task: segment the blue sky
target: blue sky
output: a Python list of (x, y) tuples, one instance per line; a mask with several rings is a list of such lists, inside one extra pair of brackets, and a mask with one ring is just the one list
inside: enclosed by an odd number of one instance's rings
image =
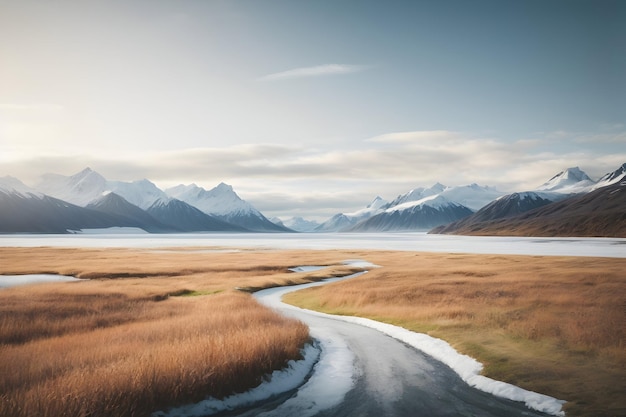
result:
[(534, 188), (565, 167), (579, 166), (594, 178), (626, 162), (626, 5), (620, 1), (543, 0), (539, 1), (284, 1), (280, 0), (72, 1), (0, 1), (0, 175), (13, 175), (32, 185), (43, 172), (72, 174), (87, 166), (114, 180), (150, 179), (162, 187), (194, 182), (209, 189), (223, 180), (268, 215), (321, 217), (361, 208), (377, 195), (390, 199), (413, 188), (439, 182), (452, 186), (475, 182), (508, 191)]

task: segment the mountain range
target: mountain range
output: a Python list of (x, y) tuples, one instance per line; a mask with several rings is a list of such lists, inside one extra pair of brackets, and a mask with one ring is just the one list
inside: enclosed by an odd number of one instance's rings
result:
[[(64, 233), (74, 231), (115, 227), (134, 227), (150, 232), (168, 233), (183, 232), (291, 232), (288, 228), (272, 223), (250, 204), (240, 199), (230, 186), (222, 184), (208, 191), (194, 185), (182, 189), (177, 187), (172, 190), (163, 191), (147, 179), (131, 182), (111, 181), (87, 167), (80, 172), (71, 176), (52, 174), (44, 175), (41, 182), (32, 189), (13, 177), (0, 178), (0, 233)], [(183, 200), (191, 201), (194, 205)]]
[(595, 182), (578, 168), (571, 168), (560, 173), (538, 188), (539, 191), (532, 191), (510, 194), (495, 200), (473, 214), (457, 221), (432, 229), (430, 233), (474, 235), (554, 236), (579, 236), (626, 237), (626, 163), (616, 170), (605, 175)]
[[(390, 202), (386, 202), (378, 197), (365, 209), (352, 213), (338, 213), (322, 224), (315, 230), (351, 232), (428, 231), (433, 233), (467, 234), (476, 233), (478, 223), (510, 218), (541, 207), (560, 202), (567, 206), (571, 198), (592, 192), (625, 180), (626, 163), (615, 171), (605, 175), (595, 182), (578, 167), (569, 168), (560, 172), (534, 190), (507, 194), (500, 192), (492, 187), (485, 187), (473, 184), (465, 186), (447, 187), (438, 183), (429, 188), (419, 187), (397, 197)], [(596, 232), (592, 232), (592, 228), (587, 228), (586, 235), (607, 235), (606, 227), (602, 227)], [(480, 234), (490, 234), (492, 229), (485, 229)], [(559, 222), (558, 216), (545, 221)], [(506, 228), (502, 227), (497, 233), (506, 234)], [(556, 233), (558, 227), (549, 228)], [(526, 233), (539, 233), (538, 230)], [(564, 229), (558, 233), (567, 233)]]
[(269, 220), (249, 203), (239, 197), (230, 185), (221, 183), (209, 191), (194, 184), (176, 186), (163, 191), (147, 179), (131, 182), (111, 181), (89, 168), (71, 176), (47, 174), (32, 189), (13, 177), (0, 178), (0, 233), (64, 233), (88, 229), (131, 227), (155, 233), (206, 232), (355, 232), (426, 231), (433, 233), (468, 234), (492, 234), (626, 236), (624, 206), (626, 163), (595, 181), (577, 167), (566, 169), (533, 190), (506, 194), (491, 187), (474, 184), (450, 187), (437, 183), (430, 187), (417, 187), (389, 201), (377, 196), (363, 209), (349, 213), (338, 213), (320, 224), (297, 217)]
[(491, 187), (480, 186), (476, 184), (450, 187), (437, 183), (428, 188), (418, 187), (398, 196), (393, 200), (389, 202), (377, 197), (366, 208), (353, 213), (339, 213), (318, 227), (315, 231), (366, 232), (415, 231), (427, 231), (437, 226), (449, 223), (467, 216), (490, 202), (504, 194)]

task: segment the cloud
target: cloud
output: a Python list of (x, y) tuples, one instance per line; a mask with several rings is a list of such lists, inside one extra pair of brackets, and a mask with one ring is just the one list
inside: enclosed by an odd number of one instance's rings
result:
[(316, 66), (298, 68), (280, 72), (269, 74), (259, 78), (260, 81), (276, 81), (289, 79), (315, 77), (347, 74), (359, 72), (364, 70), (368, 67), (359, 65), (337, 64), (325, 64)]
[(595, 179), (626, 162), (626, 155), (619, 143), (611, 142), (615, 150), (609, 153), (592, 143), (585, 147), (568, 134), (559, 139), (538, 136), (514, 141), (447, 131), (417, 131), (413, 132), (393, 132), (364, 140), (360, 147), (340, 151), (330, 147), (313, 149), (298, 145), (252, 144), (218, 148), (212, 147), (122, 154), (115, 157), (88, 154), (24, 155), (18, 159), (1, 156), (3, 175), (12, 175), (32, 186), (36, 181), (34, 166), (38, 176), (48, 171), (70, 176), (88, 165), (109, 179), (128, 181), (147, 178), (164, 188), (182, 183), (188, 184), (194, 182), (208, 189), (223, 181), (232, 185), (242, 198), (249, 200), (267, 215), (302, 215), (306, 217), (327, 218), (338, 212), (351, 212), (363, 207), (377, 195), (389, 200), (416, 187), (429, 186), (437, 182), (450, 186), (474, 183), (493, 186), (504, 192), (529, 190), (535, 188), (563, 169), (577, 165)]
[(419, 131), (397, 132), (388, 133), (371, 138), (366, 140), (366, 142), (375, 143), (414, 143), (420, 141), (434, 141), (455, 139), (462, 138), (461, 134), (452, 131), (440, 130), (433, 131)]

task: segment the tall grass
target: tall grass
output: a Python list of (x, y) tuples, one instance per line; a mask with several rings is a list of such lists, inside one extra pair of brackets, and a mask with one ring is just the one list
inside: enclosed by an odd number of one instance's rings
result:
[[(37, 249), (0, 249), (0, 273), (61, 273), (93, 278), (87, 281), (18, 287), (0, 290), (0, 416), (144, 416), (157, 409), (199, 400), (208, 396), (220, 397), (259, 385), (263, 375), (284, 366), (288, 360), (298, 358), (302, 347), (308, 339), (308, 329), (301, 323), (281, 316), (257, 303), (247, 294), (231, 290), (239, 285), (257, 287), (279, 285), (298, 277), (308, 280), (305, 274), (289, 274), (285, 268), (292, 266), (287, 259), (272, 265), (272, 257), (261, 254), (241, 256), (180, 253), (157, 253), (120, 250), (79, 250), (41, 248)], [(179, 297), (175, 295), (208, 294), (214, 295)]]
[[(308, 338), (308, 330), (303, 324), (286, 319), (259, 305), (247, 295), (231, 292), (205, 297), (171, 297), (165, 301), (132, 300), (125, 307), (124, 298), (109, 294), (102, 296), (66, 290), (53, 296), (45, 295), (41, 301), (50, 305), (34, 309), (31, 302), (24, 306), (37, 324), (31, 327), (20, 307), (2, 305), (2, 329), (0, 333), (0, 416), (139, 416), (169, 405), (199, 400), (208, 395), (218, 397), (259, 385), (261, 375), (284, 366), (288, 360), (298, 358), (299, 350)], [(90, 307), (85, 310), (78, 308), (74, 299), (64, 310), (65, 299), (76, 297)], [(44, 336), (40, 333), (47, 322), (55, 329)], [(39, 298), (40, 292), (33, 288), (25, 297)]]
[(286, 295), (286, 300), (297, 305), (333, 313), (363, 316), (396, 324), (448, 340), (456, 348), (475, 357), (485, 364), (487, 375), (570, 401), (567, 407), (568, 415), (605, 416), (626, 414), (626, 317), (626, 259), (463, 255), (392, 253), (371, 253), (367, 259), (384, 266), (356, 279)]
[[(624, 346), (626, 315), (626, 260), (618, 259), (434, 254), (378, 251), (244, 251), (237, 253), (212, 253), (196, 248), (160, 251), (113, 249), (0, 248), (0, 274), (56, 273), (86, 278), (90, 281), (37, 285), (0, 291), (0, 415), (142, 416), (156, 409), (249, 388), (257, 383), (263, 374), (298, 356), (299, 350), (308, 337), (307, 328), (258, 306), (248, 295), (231, 291), (236, 287), (250, 290), (305, 282), (353, 271), (339, 264), (345, 259), (363, 258), (384, 267), (354, 279), (289, 295), (293, 303), (334, 313), (367, 316), (440, 337), (486, 364), (486, 375), (569, 401), (566, 413), (573, 416), (605, 416), (626, 415), (626, 350)], [(332, 265), (325, 270), (312, 273), (289, 273), (286, 268), (299, 265)]]

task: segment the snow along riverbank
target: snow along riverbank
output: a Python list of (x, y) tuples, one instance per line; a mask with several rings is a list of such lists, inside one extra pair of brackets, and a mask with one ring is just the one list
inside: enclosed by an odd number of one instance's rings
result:
[[(286, 368), (275, 372), (266, 378), (266, 382), (248, 392), (231, 396), (221, 401), (211, 398), (196, 404), (179, 407), (165, 412), (161, 411), (153, 413), (153, 417), (179, 416), (183, 417), (206, 416), (223, 411), (249, 407), (279, 396), (286, 392), (298, 389), (298, 401), (300, 407), (303, 400), (311, 405), (304, 410), (298, 410), (299, 414), (310, 416), (337, 405), (353, 386), (353, 356), (348, 348), (332, 338), (332, 329), (317, 329), (311, 332), (319, 345), (307, 345), (303, 351), (304, 360), (290, 362)], [(255, 297), (266, 306), (281, 310), (304, 311), (308, 314), (356, 324), (374, 329), (403, 342), (427, 354), (448, 366), (454, 371), (470, 386), (498, 397), (524, 403), (528, 408), (553, 415), (564, 416), (562, 405), (566, 402), (554, 398), (480, 375), (483, 365), (469, 356), (458, 353), (445, 341), (399, 327), (364, 318), (348, 316), (337, 316), (303, 309), (283, 303), (281, 299), (283, 295), (289, 292), (351, 278), (362, 273), (358, 273), (347, 277), (329, 279), (324, 281), (289, 287), (273, 288), (256, 293)], [(346, 261), (347, 264), (369, 268), (377, 266), (363, 261)], [(290, 399), (278, 407), (287, 414), (290, 410)], [(334, 381), (330, 385), (323, 381)], [(301, 271), (309, 267), (299, 267)]]

